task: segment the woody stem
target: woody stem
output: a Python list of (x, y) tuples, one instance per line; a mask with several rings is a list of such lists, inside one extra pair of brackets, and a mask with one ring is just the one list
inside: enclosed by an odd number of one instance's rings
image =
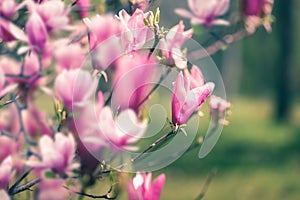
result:
[(170, 132), (164, 135), (158, 139), (145, 149), (139, 154), (133, 158), (132, 157), (131, 162), (133, 162), (133, 163), (137, 161), (139, 159), (146, 153), (156, 146), (157, 145), (168, 139), (169, 137), (176, 134), (177, 132), (178, 131), (171, 130)]

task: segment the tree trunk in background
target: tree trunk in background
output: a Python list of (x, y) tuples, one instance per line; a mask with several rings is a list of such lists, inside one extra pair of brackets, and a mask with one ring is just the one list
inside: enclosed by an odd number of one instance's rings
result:
[(226, 90), (226, 94), (228, 95), (229, 99), (229, 101), (233, 97), (237, 97), (240, 91), (241, 82), (243, 67), (243, 53), (242, 42), (238, 42), (229, 47), (228, 48), (227, 50), (223, 52), (222, 60), (223, 66), (221, 70), (221, 72), (225, 86)]
[(292, 64), (292, 46), (293, 40), (292, 38), (293, 34), (292, 11), (293, 5), (293, 1), (278, 0), (274, 2), (277, 9), (276, 18), (277, 28), (279, 47), (277, 58), (277, 78), (276, 82), (277, 86), (275, 89), (276, 93), (276, 116), (277, 120), (282, 120), (287, 119), (291, 103), (290, 80), (289, 72)]

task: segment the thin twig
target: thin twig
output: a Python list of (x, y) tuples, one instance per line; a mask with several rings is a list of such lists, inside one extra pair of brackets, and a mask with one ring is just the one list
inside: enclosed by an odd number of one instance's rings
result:
[(10, 187), (9, 192), (10, 193), (16, 189), (17, 187), (22, 181), (23, 180), (29, 175), (32, 170), (33, 169), (29, 169), (29, 170), (25, 172), (22, 176), (18, 178), (16, 182)]
[(24, 191), (28, 190), (35, 185), (41, 182), (41, 178), (37, 178), (35, 179), (34, 179), (25, 184), (15, 188), (9, 191), (10, 196), (11, 195), (14, 195)]
[(105, 174), (111, 173), (113, 171), (111, 170), (100, 170), (94, 173), (95, 176)]
[(112, 187), (110, 189), (107, 194), (101, 195), (95, 195), (89, 194), (82, 192), (80, 192), (72, 190), (66, 186), (64, 186), (64, 188), (72, 192), (72, 193), (76, 193), (75, 194), (91, 198), (98, 199), (116, 199), (116, 197), (110, 197), (110, 193), (109, 195), (110, 191), (111, 193)]
[[(167, 72), (161, 76), (159, 81), (158, 82), (146, 96), (138, 105), (138, 107), (142, 105), (156, 89), (160, 86), (161, 82), (165, 79), (172, 69), (168, 68)], [(155, 38), (155, 40), (153, 45), (151, 49), (150, 48), (147, 58), (149, 61), (151, 57), (155, 50), (155, 49), (159, 42), (160, 38), (158, 34), (156, 27), (154, 30)], [(111, 100), (113, 92), (111, 92), (108, 97), (106, 101), (105, 100), (105, 105), (107, 105)]]
[(178, 131), (171, 130), (170, 132), (164, 135), (158, 139), (144, 150), (139, 154), (133, 158), (132, 157), (131, 162), (133, 162), (133, 163), (143, 156), (143, 155), (149, 151), (154, 147), (162, 142), (166, 140), (171, 136), (176, 134), (177, 132)]
[(161, 84), (169, 74), (171, 72), (171, 68), (169, 66), (167, 70), (162, 76), (161, 76), (159, 80), (151, 90), (145, 97), (140, 103), (139, 101), (138, 107), (140, 107), (144, 102), (148, 100), (150, 96)]
[(0, 107), (2, 107), (10, 104), (13, 103), (18, 100), (19, 96), (17, 96), (13, 99), (11, 99), (3, 103)]
[(226, 47), (228, 44), (223, 38), (216, 33), (212, 31), (208, 32), (216, 39), (222, 42), (223, 42), (223, 43)]
[(16, 74), (6, 73), (5, 76), (9, 78), (22, 78), (27, 80), (31, 78), (31, 75)]
[(202, 200), (205, 195), (212, 180), (215, 176), (217, 173), (217, 169), (213, 169), (210, 173), (205, 182), (203, 187), (202, 188), (200, 194), (194, 199), (197, 200)]
[(14, 139), (14, 136), (12, 134), (7, 132), (3, 130), (0, 130), (0, 136), (4, 136)]
[(240, 40), (252, 34), (248, 32), (244, 29), (243, 29), (231, 34), (227, 35), (221, 39), (209, 46), (204, 49), (196, 50), (192, 52), (188, 55), (189, 59), (188, 60), (194, 61), (199, 60), (206, 57), (214, 54), (226, 46), (232, 43)]
[[(191, 151), (201, 146), (203, 142), (203, 138), (200, 139), (199, 137), (198, 141), (193, 144), (187, 149), (182, 150), (178, 152), (174, 152), (168, 156), (170, 157), (168, 158), (174, 158), (180, 156), (178, 155), (183, 155), (184, 153), (186, 154)], [(160, 159), (157, 160), (153, 161), (152, 160), (152, 164), (165, 162), (167, 160), (164, 158)]]
[(157, 29), (155, 27), (154, 31), (155, 37), (154, 43), (148, 54), (147, 60), (148, 59), (149, 61), (151, 57), (154, 52), (156, 47), (158, 44), (160, 39), (158, 33)]
[[(138, 103), (138, 107), (139, 107), (148, 100), (150, 96), (161, 84), (169, 74), (171, 72), (171, 68), (169, 66), (167, 70), (164, 74), (162, 74), (159, 80), (151, 90), (145, 97), (145, 98)], [(105, 100), (105, 105), (109, 105), (108, 104), (111, 100), (113, 92), (111, 92), (108, 97), (106, 101)]]
[[(23, 134), (25, 138), (26, 143), (30, 146), (32, 145), (36, 145), (36, 142), (32, 141), (29, 136), (26, 130), (25, 129), (25, 128), (22, 116), (22, 112), (27, 106), (25, 102), (25, 105), (21, 106), (18, 101), (16, 101), (14, 102), (16, 107), (19, 121), (20, 127), (19, 134), (23, 133)], [(15, 98), (12, 94), (11, 97)], [(19, 138), (19, 135), (18, 136)]]
[(75, 0), (71, 5), (72, 7), (76, 5), (77, 4), (79, 0)]

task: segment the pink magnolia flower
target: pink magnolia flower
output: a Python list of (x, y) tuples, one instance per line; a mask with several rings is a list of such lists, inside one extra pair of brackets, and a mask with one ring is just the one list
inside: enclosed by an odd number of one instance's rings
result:
[(101, 15), (97, 15), (91, 19), (87, 18), (84, 18), (83, 20), (89, 31), (89, 38), (90, 50), (92, 50), (99, 44), (109, 38), (120, 33), (120, 23), (111, 15), (99, 16)]
[(171, 66), (175, 65), (177, 67), (181, 69), (183, 69), (187, 67), (187, 60), (183, 54), (181, 50), (181, 48), (183, 44), (187, 39), (192, 37), (193, 33), (193, 30), (191, 29), (184, 31), (185, 26), (184, 25), (183, 21), (180, 21), (179, 24), (171, 28), (171, 29), (166, 36), (166, 38), (161, 40), (160, 42), (160, 46), (162, 53), (162, 54), (166, 59), (166, 61), (167, 65)]
[(97, 95), (97, 99), (95, 107), (95, 112), (97, 116), (101, 111), (105, 104), (105, 103), (103, 94), (100, 90)]
[(153, 183), (151, 182), (152, 180), (152, 173), (147, 173), (149, 174), (143, 173), (137, 173), (135, 177), (134, 177), (132, 181), (131, 179), (127, 186), (128, 198), (130, 200), (159, 200), (160, 198), (161, 192), (166, 178), (165, 174), (162, 174), (155, 179)]
[(2, 199), (3, 200), (10, 200), (10, 198), (6, 191), (2, 189), (0, 189), (0, 195)]
[(249, 15), (261, 16), (263, 13), (263, 8), (264, 4), (269, 0), (242, 0), (242, 6), (243, 14), (248, 16)]
[(8, 186), (11, 179), (12, 179), (13, 165), (12, 157), (10, 156), (9, 156), (3, 160), (0, 166), (0, 190), (3, 189), (7, 189)]
[[(29, 97), (27, 98), (28, 102), (27, 109), (23, 110), (21, 114), (22, 114), (23, 124), (24, 128), (28, 134), (31, 138), (35, 138), (42, 135), (51, 135), (52, 131), (51, 127), (47, 122), (47, 118), (45, 113), (34, 104), (32, 99)], [(1, 112), (0, 119), (0, 129), (4, 128), (3, 129), (15, 136), (18, 134), (21, 127), (18, 119), (19, 117), (16, 110), (15, 105)], [(15, 142), (17, 141), (12, 142), (15, 137), (9, 138), (5, 136), (0, 136), (0, 145), (7, 148), (0, 149), (0, 161), (3, 154), (6, 155), (9, 153), (11, 154), (20, 148), (17, 147), (19, 144), (22, 148), (22, 140)], [(5, 144), (6, 141), (9, 144)]]
[(183, 9), (176, 9), (175, 12), (179, 15), (186, 18), (190, 18), (191, 19), (191, 23), (196, 25), (201, 23), (204, 27), (208, 28), (212, 26), (213, 25), (229, 25), (228, 21), (221, 19), (219, 19), (216, 17), (224, 15), (227, 11), (229, 7), (229, 0), (188, 0), (188, 6), (191, 11), (190, 11)]
[(123, 46), (125, 50), (129, 52), (134, 51), (136, 51), (142, 48), (146, 42), (154, 38), (154, 36), (153, 32), (149, 27), (145, 25), (144, 20), (146, 18), (149, 16), (149, 12), (145, 13), (141, 10), (137, 8), (131, 17), (125, 10), (121, 10), (116, 18), (121, 22), (122, 26), (122, 33), (121, 37)]
[(119, 21), (115, 19), (112, 15), (107, 15), (103, 16), (97, 15), (93, 19), (84, 18), (83, 20), (87, 27), (89, 31), (89, 44), (91, 52), (92, 62), (94, 68), (100, 70), (104, 70), (108, 68), (119, 56), (123, 54), (123, 49), (120, 43), (119, 32), (120, 34), (120, 25)]
[(46, 26), (41, 17), (35, 10), (33, 10), (30, 15), (27, 22), (25, 27), (27, 35), (28, 35), (29, 41), (30, 44), (33, 49), (39, 52), (43, 51), (46, 45), (47, 39), (48, 41), (48, 36)]
[(104, 105), (104, 101), (103, 97), (102, 92), (99, 91), (97, 101), (95, 102), (95, 106), (89, 106), (85, 107), (78, 112), (73, 115), (73, 119), (68, 119), (67, 123), (69, 130), (73, 132), (77, 140), (77, 154), (80, 159), (80, 168), (82, 172), (86, 172), (90, 173), (90, 172), (95, 170), (99, 163), (99, 157), (94, 157), (94, 155), (102, 155), (102, 151), (106, 146), (105, 141), (101, 135), (100, 131), (101, 132), (97, 122), (98, 121), (97, 117), (100, 113)]
[(21, 71), (21, 70), (23, 66), (23, 75), (26, 77), (8, 77), (6, 78), (9, 83), (17, 83), (21, 85), (26, 85), (28, 86), (30, 90), (34, 89), (38, 86), (44, 84), (46, 79), (45, 77), (40, 77), (39, 74), (39, 70), (40, 68), (38, 55), (34, 52), (30, 52), (32, 53), (26, 55), (24, 58), (24, 63), (18, 63), (14, 60), (8, 57), (2, 57), (0, 61), (0, 66), (6, 74), (19, 75)]
[(16, 89), (17, 85), (17, 84), (6, 85), (6, 80), (5, 75), (1, 67), (0, 70), (0, 100), (6, 95)]
[(18, 27), (9, 21), (2, 18), (0, 18), (0, 39), (4, 41), (5, 42), (9, 42), (13, 41), (18, 40), (22, 42), (27, 42), (27, 37), (23, 31)]
[(15, 1), (16, 0), (0, 0), (0, 12), (1, 16), (5, 16), (6, 18), (10, 18), (14, 15), (17, 10), (17, 5)]
[(0, 69), (0, 92), (2, 92), (4, 87), (5, 87), (5, 81), (6, 81), (4, 72), (3, 71), (1, 67)]
[(190, 71), (190, 73), (188, 69), (185, 69), (184, 72), (184, 76), (190, 80), (190, 85), (191, 89), (203, 86), (204, 84), (204, 79), (203, 75), (201, 71), (197, 66), (193, 65)]
[(76, 70), (68, 70), (70, 71), (65, 70), (57, 76), (54, 85), (56, 91), (58, 95), (62, 101), (65, 107), (70, 110), (81, 108), (87, 103), (88, 103), (90, 99), (93, 95), (97, 86), (97, 80), (92, 78), (92, 76), (87, 71), (83, 71), (79, 69), (74, 69)]
[(66, 185), (65, 180), (61, 179), (49, 179), (43, 178), (41, 182), (38, 187), (37, 199), (42, 200), (63, 200), (68, 199), (69, 193), (64, 187)]
[(149, 7), (151, 3), (152, 0), (130, 0), (131, 4), (132, 2), (132, 6), (131, 6), (134, 13), (137, 9), (143, 10), (141, 11), (146, 11)]
[(103, 108), (104, 104), (104, 100), (102, 92), (98, 92), (98, 96), (97, 100), (93, 106), (91, 101), (90, 106), (86, 106), (82, 109), (73, 115), (73, 120), (69, 120), (69, 128), (75, 132), (76, 132), (79, 137), (80, 137), (80, 141), (84, 143), (86, 147), (87, 145), (89, 149), (90, 150), (96, 150), (104, 146), (105, 146), (104, 141), (100, 144), (98, 141), (96, 145), (93, 140), (90, 140), (90, 138), (95, 138), (99, 137), (100, 130), (97, 122), (98, 121), (98, 117), (100, 114)]
[(98, 124), (94, 122), (98, 120), (97, 118), (100, 114), (104, 106), (104, 98), (102, 92), (98, 92), (98, 96), (97, 100), (93, 106), (91, 101), (90, 106), (86, 106), (73, 115), (73, 120), (70, 120), (70, 129), (74, 130), (81, 138), (81, 140), (85, 140), (86, 137), (90, 137), (94, 136), (97, 137), (99, 130)]
[(33, 167), (37, 169), (50, 169), (56, 173), (61, 174), (69, 174), (67, 173), (79, 166), (75, 163), (73, 161), (75, 154), (76, 146), (74, 138), (71, 134), (65, 135), (61, 133), (56, 133), (54, 140), (50, 137), (45, 135), (40, 138), (39, 143), (39, 149), (42, 159), (41, 161), (37, 160), (33, 158), (27, 161), (27, 165)]
[(123, 150), (137, 150), (137, 147), (131, 146), (134, 143), (140, 139), (144, 134), (146, 130), (147, 126), (147, 121), (142, 121), (140, 122), (136, 115), (134, 111), (129, 109), (122, 111), (114, 121), (112, 110), (108, 107), (104, 107), (101, 111), (98, 117), (99, 125), (102, 135), (102, 139), (100, 138), (100, 144), (104, 139), (108, 143), (110, 148), (115, 152), (119, 152)]
[(19, 151), (21, 147), (21, 139), (20, 142), (14, 142), (16, 141), (12, 138), (5, 136), (0, 136), (0, 147), (1, 145), (0, 154), (0, 160), (2, 160), (6, 158), (6, 157)]
[(10, 155), (13, 155), (17, 153), (22, 147), (23, 142), (23, 138), (21, 137), (17, 142), (15, 139), (19, 131), (19, 123), (17, 119), (17, 112), (15, 106), (8, 106), (10, 107), (3, 108), (1, 109), (0, 116), (0, 130), (4, 132), (5, 133), (10, 133), (13, 137), (9, 135), (0, 135), (0, 162)]
[(189, 118), (206, 99), (212, 92), (214, 88), (214, 84), (210, 82), (202, 86), (191, 89), (190, 88), (190, 80), (183, 76), (182, 72), (180, 72), (177, 77), (176, 82), (175, 80), (172, 98), (172, 121), (174, 125), (181, 125), (185, 123)]
[(157, 65), (157, 61), (153, 59), (148, 60), (147, 55), (135, 53), (131, 55), (125, 55), (116, 61), (116, 70), (113, 76), (113, 88), (112, 105), (121, 110), (129, 108), (133, 109), (137, 114), (143, 102), (146, 98), (154, 84), (157, 83), (155, 75)]
[(241, 4), (242, 10), (242, 12), (245, 18), (246, 27), (249, 32), (254, 32), (256, 28), (262, 24), (264, 25), (265, 29), (269, 32), (273, 31), (272, 30), (270, 22), (271, 20), (271, 14), (274, 1), (275, 0), (243, 0)]
[(64, 3), (63, 1), (57, 0), (54, 0), (50, 1), (46, 1), (40, 4), (35, 4), (36, 10), (39, 15), (46, 26), (46, 27), (49, 32), (53, 32), (57, 30), (67, 28), (69, 21), (68, 15), (70, 11), (70, 8), (65, 8)]
[(84, 50), (79, 43), (75, 43), (69, 44), (69, 40), (62, 40), (57, 42), (54, 46), (55, 50), (54, 52), (54, 56), (57, 62), (57, 67), (58, 71), (62, 71), (64, 69), (68, 70), (73, 69), (81, 68), (84, 60), (85, 58), (85, 52)]
[(90, 0), (78, 0), (76, 5), (79, 7), (79, 11), (78, 9), (80, 17), (83, 18), (87, 17), (89, 12), (90, 7), (91, 3), (90, 5)]
[[(42, 112), (32, 101), (33, 100), (29, 100), (28, 103), (28, 109), (27, 109), (22, 112), (22, 116), (25, 130), (27, 131), (30, 136), (34, 138), (35, 137), (43, 135), (49, 135), (49, 137), (52, 133), (51, 127), (47, 123), (47, 119), (45, 113)], [(20, 124), (16, 125), (19, 126), (19, 125)]]
[(227, 101), (226, 100), (219, 97), (213, 95), (213, 96), (210, 97), (209, 106), (210, 104), (210, 112), (213, 120), (218, 123), (221, 123), (226, 122), (222, 120), (225, 116), (226, 110), (230, 108), (231, 107), (231, 103)]

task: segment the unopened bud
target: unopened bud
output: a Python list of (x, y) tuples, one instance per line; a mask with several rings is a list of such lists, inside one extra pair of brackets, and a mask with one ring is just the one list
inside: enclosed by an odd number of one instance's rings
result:
[(150, 23), (148, 19), (146, 18), (144, 18), (144, 24), (149, 27), (150, 25)]
[(63, 110), (63, 106), (62, 106), (61, 102), (55, 99), (54, 102), (55, 106), (54, 104), (55, 107), (55, 111), (57, 115), (60, 115), (61, 114)]
[(154, 24), (157, 25), (159, 24), (160, 20), (160, 10), (161, 9), (157, 8), (154, 19)]
[(154, 24), (154, 15), (152, 11), (149, 11), (149, 15), (150, 13), (149, 18), (149, 22), (150, 26), (152, 26), (153, 28)]
[(197, 142), (200, 144), (203, 144), (204, 140), (204, 138), (203, 137), (199, 137)]

